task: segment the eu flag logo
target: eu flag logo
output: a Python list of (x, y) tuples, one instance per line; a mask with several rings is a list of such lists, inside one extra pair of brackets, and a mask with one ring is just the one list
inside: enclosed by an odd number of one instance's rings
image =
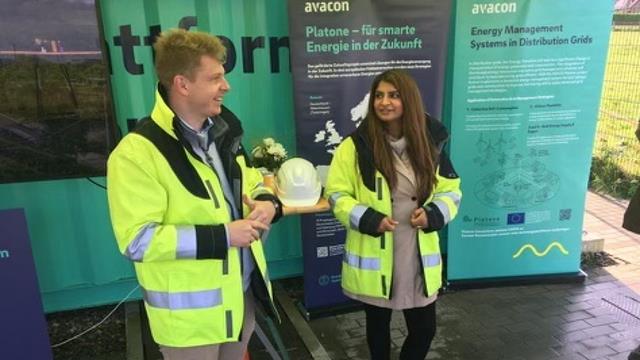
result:
[(507, 216), (507, 224), (509, 225), (520, 224), (524, 224), (525, 222), (525, 215), (524, 211), (519, 213), (509, 213)]

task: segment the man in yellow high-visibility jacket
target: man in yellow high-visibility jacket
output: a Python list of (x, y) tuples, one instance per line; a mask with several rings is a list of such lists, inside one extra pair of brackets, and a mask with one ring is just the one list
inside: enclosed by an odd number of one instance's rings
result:
[(243, 131), (237, 117), (222, 104), (223, 97), (230, 89), (223, 66), (227, 52), (218, 38), (206, 33), (171, 30), (160, 35), (155, 44), (156, 70), (159, 80), (154, 109), (149, 117), (141, 121), (133, 132), (124, 137), (108, 160), (108, 196), (111, 218), (120, 251), (134, 262), (136, 272), (142, 291), (153, 337), (159, 345), (165, 359), (241, 359), (254, 328), (254, 299), (258, 299), (272, 316), (278, 317), (272, 301), (272, 294), (260, 234), (282, 215), (281, 202), (263, 185), (260, 172), (248, 166), (246, 154), (240, 142)]

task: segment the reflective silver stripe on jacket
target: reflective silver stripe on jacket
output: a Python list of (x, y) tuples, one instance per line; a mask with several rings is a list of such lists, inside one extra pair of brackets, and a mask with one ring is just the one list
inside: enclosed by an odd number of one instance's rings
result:
[(440, 254), (433, 254), (429, 255), (426, 255), (422, 256), (422, 262), (424, 267), (431, 267), (436, 266), (440, 264), (441, 260)]
[(176, 259), (196, 259), (196, 247), (197, 249), (195, 227), (188, 225), (190, 226), (177, 226), (177, 238)]
[(142, 262), (145, 254), (150, 245), (151, 240), (153, 236), (158, 225), (157, 223), (149, 223), (142, 228), (138, 233), (134, 239), (130, 242), (125, 251), (125, 256), (131, 260), (137, 262)]
[(331, 208), (333, 210), (339, 198), (340, 198), (347, 195), (346, 194), (341, 192), (338, 192), (331, 194), (328, 200)]
[(436, 205), (443, 215), (445, 224), (451, 221), (451, 214), (450, 209), (446, 201), (444, 201), (445, 198), (451, 200), (456, 207), (458, 207), (460, 203), (461, 198), (460, 194), (452, 192), (448, 192), (444, 193), (439, 193), (435, 195), (432, 202)]
[(446, 192), (444, 193), (439, 193), (434, 195), (434, 200), (436, 200), (440, 198), (449, 198), (455, 205), (457, 207), (460, 205), (461, 195), (457, 193), (453, 192)]
[(343, 261), (349, 265), (360, 269), (367, 270), (380, 270), (381, 265), (380, 264), (380, 259), (371, 257), (361, 257), (357, 255), (349, 253), (345, 251)]
[(437, 207), (443, 215), (444, 221), (445, 224), (449, 222), (451, 219), (450, 210), (449, 212), (449, 207), (444, 201), (440, 200), (433, 200), (432, 203), (437, 206)]
[[(137, 235), (129, 245), (125, 251), (126, 256), (133, 261), (138, 262), (143, 262), (145, 254), (151, 245), (151, 241), (158, 227), (158, 223), (151, 223), (146, 225), (139, 231)], [(176, 242), (176, 258), (189, 259), (196, 259), (196, 235), (194, 226), (186, 225), (188, 226), (176, 226), (177, 237)]]
[(222, 304), (222, 289), (216, 289), (203, 291), (185, 292), (178, 292), (174, 293), (153, 291), (142, 289), (143, 297), (147, 304), (153, 307), (174, 310), (183, 310), (215, 307)]
[(362, 217), (365, 212), (368, 208), (368, 207), (361, 205), (355, 205), (351, 211), (349, 215), (350, 223), (351, 228), (355, 230), (359, 230), (359, 224)]

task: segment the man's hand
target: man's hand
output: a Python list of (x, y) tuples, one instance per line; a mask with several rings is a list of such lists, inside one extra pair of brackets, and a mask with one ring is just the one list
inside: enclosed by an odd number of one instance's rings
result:
[(229, 235), (230, 245), (237, 247), (246, 247), (250, 246), (252, 242), (260, 238), (260, 230), (265, 231), (269, 229), (269, 226), (257, 220), (244, 219), (240, 220), (237, 220), (227, 224), (227, 228)]
[(273, 219), (276, 211), (274, 206), (271, 201), (262, 201), (250, 199), (246, 194), (243, 194), (243, 202), (248, 206), (251, 211), (247, 216), (246, 219), (258, 221), (266, 225), (269, 225)]
[(386, 218), (383, 218), (378, 227), (377, 232), (379, 233), (383, 233), (387, 231), (393, 231), (398, 223), (398, 221), (396, 221), (389, 217), (384, 217)]
[(426, 211), (422, 208), (420, 207), (413, 211), (412, 215), (411, 213), (410, 223), (413, 227), (419, 229), (426, 228), (428, 225), (428, 220), (426, 215)]

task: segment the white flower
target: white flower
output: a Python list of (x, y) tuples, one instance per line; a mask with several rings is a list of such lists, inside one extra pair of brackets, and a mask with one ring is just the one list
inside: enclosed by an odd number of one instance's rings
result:
[(278, 157), (282, 158), (286, 157), (286, 151), (283, 146), (279, 143), (275, 143), (274, 145), (268, 148), (267, 149), (267, 153), (276, 157)]
[(276, 143), (275, 147), (276, 149), (276, 154), (280, 156), (282, 158), (286, 158), (287, 156), (287, 152), (281, 143)]
[(251, 152), (254, 158), (262, 158), (263, 156), (263, 150), (260, 146), (256, 146)]
[(261, 144), (252, 149), (251, 154), (253, 157), (255, 167), (263, 167), (268, 169), (271, 171), (277, 170), (280, 165), (287, 157), (287, 152), (282, 144), (275, 141), (272, 137), (262, 139)]

